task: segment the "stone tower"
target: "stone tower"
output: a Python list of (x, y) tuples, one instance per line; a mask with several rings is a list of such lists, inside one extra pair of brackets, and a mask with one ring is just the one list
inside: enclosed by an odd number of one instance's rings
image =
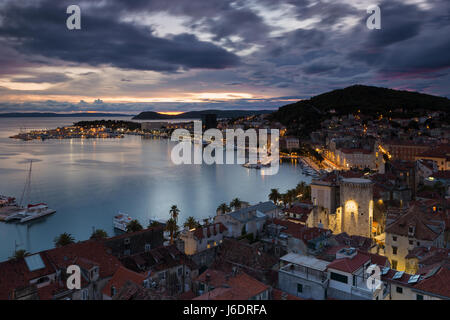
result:
[(371, 234), (373, 217), (373, 184), (371, 180), (359, 178), (349, 178), (347, 179), (342, 179), (340, 186), (340, 208), (338, 208), (337, 213), (341, 215), (341, 232), (345, 232), (350, 235), (357, 235), (371, 238)]

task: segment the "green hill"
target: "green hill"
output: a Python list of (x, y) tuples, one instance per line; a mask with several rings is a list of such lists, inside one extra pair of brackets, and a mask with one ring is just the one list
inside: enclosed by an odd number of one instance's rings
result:
[(156, 120), (179, 119), (200, 119), (203, 115), (208, 114), (216, 114), (218, 119), (245, 117), (253, 115), (267, 114), (272, 112), (272, 110), (204, 110), (200, 111), (191, 111), (176, 115), (172, 115), (162, 114), (156, 112), (150, 111), (142, 112), (138, 115), (132, 119), (147, 120)]
[(307, 135), (320, 127), (320, 122), (335, 115), (345, 115), (359, 112), (369, 118), (376, 118), (380, 115), (388, 115), (394, 118), (409, 118), (424, 115), (430, 111), (446, 111), (450, 110), (450, 99), (409, 91), (402, 91), (378, 87), (358, 85), (354, 85), (343, 89), (334, 90), (314, 97), (281, 107), (277, 111), (273, 113), (273, 119), (277, 120), (286, 125), (292, 134), (300, 135)]

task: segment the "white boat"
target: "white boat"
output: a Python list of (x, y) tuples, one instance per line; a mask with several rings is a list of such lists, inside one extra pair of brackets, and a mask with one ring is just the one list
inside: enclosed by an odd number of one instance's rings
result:
[(114, 228), (126, 232), (128, 223), (132, 221), (132, 219), (129, 215), (125, 213), (119, 212), (119, 214), (115, 216), (114, 215), (113, 222)]
[(27, 208), (27, 209), (19, 213), (22, 217), (20, 219), (20, 223), (24, 223), (30, 221), (41, 218), (48, 215), (55, 213), (56, 211), (52, 209), (48, 208), (48, 206), (44, 203), (34, 204), (36, 205), (29, 204)]

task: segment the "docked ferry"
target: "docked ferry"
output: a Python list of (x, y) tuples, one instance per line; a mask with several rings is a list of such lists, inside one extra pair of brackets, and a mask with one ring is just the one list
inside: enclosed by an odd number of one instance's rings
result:
[(132, 220), (132, 219), (129, 215), (125, 213), (119, 212), (119, 214), (113, 217), (113, 224), (114, 228), (122, 231), (127, 232), (127, 226)]

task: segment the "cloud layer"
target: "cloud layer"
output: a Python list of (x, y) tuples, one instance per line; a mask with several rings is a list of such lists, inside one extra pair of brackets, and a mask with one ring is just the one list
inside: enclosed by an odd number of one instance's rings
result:
[[(105, 0), (97, 2), (36, 0), (23, 2), (5, 0), (0, 7), (0, 112), (21, 111), (81, 111), (94, 108), (99, 111), (137, 112), (141, 110), (183, 110), (207, 108), (275, 108), (292, 99), (298, 99), (357, 83), (420, 91), (450, 97), (450, 6), (448, 0), (386, 0), (378, 3), (381, 9), (381, 30), (370, 30), (366, 28), (367, 7), (375, 3), (364, 0), (345, 1), (341, 0), (234, 0), (159, 0), (145, 1)], [(81, 30), (71, 31), (66, 28), (66, 7), (77, 3), (81, 9)], [(105, 103), (92, 103), (100, 97)]]

